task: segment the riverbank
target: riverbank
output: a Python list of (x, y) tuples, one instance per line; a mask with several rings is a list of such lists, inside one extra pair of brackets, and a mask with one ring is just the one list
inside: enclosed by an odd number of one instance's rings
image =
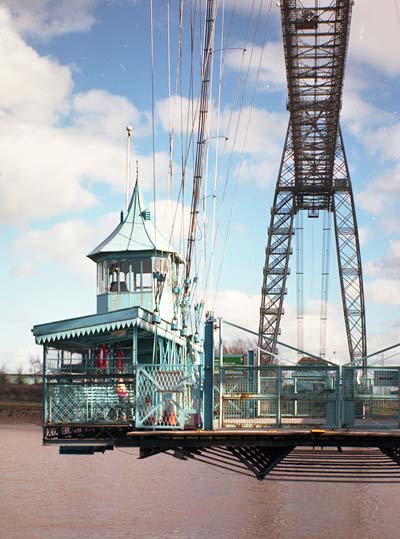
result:
[(27, 423), (41, 425), (42, 423), (42, 403), (21, 401), (4, 401), (0, 400), (0, 424), (16, 424)]
[(40, 425), (42, 422), (42, 384), (15, 384), (6, 382), (0, 384), (0, 424), (14, 424), (27, 423)]

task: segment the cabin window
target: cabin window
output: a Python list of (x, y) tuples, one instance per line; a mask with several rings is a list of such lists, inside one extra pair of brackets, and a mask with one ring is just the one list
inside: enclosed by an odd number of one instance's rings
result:
[(127, 292), (130, 290), (129, 287), (129, 274), (130, 270), (129, 265), (129, 261), (127, 260), (120, 260), (119, 263), (118, 283), (119, 285), (118, 292)]
[(129, 261), (125, 259), (121, 260), (110, 260), (108, 263), (108, 276), (109, 280), (108, 285), (108, 290), (111, 292), (116, 292), (121, 293), (130, 291), (130, 268)]
[(149, 257), (148, 259), (144, 259), (140, 262), (142, 262), (142, 287), (143, 289), (147, 289), (152, 287), (152, 267), (151, 260)]
[(102, 294), (106, 293), (108, 289), (107, 270), (107, 261), (103, 261), (98, 263), (97, 268), (97, 294)]
[(146, 258), (141, 260), (135, 259), (132, 261), (132, 265), (134, 277), (134, 287), (137, 292), (144, 289), (148, 289), (152, 287), (152, 263), (150, 258)]
[(146, 258), (142, 259), (126, 259), (118, 260), (114, 259), (97, 263), (97, 294), (104, 294), (108, 292), (119, 293), (139, 291), (152, 288), (152, 258)]

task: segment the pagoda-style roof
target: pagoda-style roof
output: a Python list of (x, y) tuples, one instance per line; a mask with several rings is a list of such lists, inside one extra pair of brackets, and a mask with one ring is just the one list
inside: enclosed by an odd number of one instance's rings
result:
[(150, 213), (140, 192), (138, 182), (136, 182), (132, 195), (128, 209), (125, 216), (111, 234), (92, 251), (87, 256), (93, 260), (96, 261), (100, 255), (108, 253), (135, 252), (143, 252), (150, 251), (159, 253), (163, 252), (173, 254), (177, 261), (182, 262), (182, 258), (174, 248), (159, 232), (152, 221)]
[(76, 340), (83, 337), (94, 339), (97, 336), (103, 335), (113, 331), (137, 327), (149, 333), (157, 333), (157, 335), (168, 338), (182, 344), (185, 340), (175, 333), (171, 332), (169, 323), (162, 319), (156, 328), (152, 322), (152, 313), (139, 307), (135, 307), (99, 314), (91, 315), (36, 325), (33, 327), (32, 332), (35, 338), (36, 344), (49, 344), (67, 340)]

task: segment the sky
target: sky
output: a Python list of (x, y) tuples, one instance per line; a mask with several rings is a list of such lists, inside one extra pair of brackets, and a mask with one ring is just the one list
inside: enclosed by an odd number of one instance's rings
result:
[[(178, 61), (179, 0), (153, 1), (153, 60), (151, 54), (150, 1), (146, 0), (0, 0), (0, 63), (3, 73), (0, 89), (0, 205), (2, 260), (0, 289), (3, 300), (0, 364), (10, 371), (29, 368), (29, 358), (41, 352), (33, 343), (32, 325), (96, 312), (95, 265), (85, 257), (115, 227), (125, 203), (126, 125), (133, 126), (132, 162), (138, 161), (140, 186), (161, 231), (168, 238), (181, 180), (183, 155), (188, 155), (184, 207), (172, 234), (177, 249), (184, 249), (179, 223), (188, 224), (194, 144), (190, 146), (187, 126), (196, 125), (196, 106), (199, 87), (201, 30), (194, 30), (192, 63), (189, 20), (190, 12), (202, 25), (203, 10), (194, 11), (194, 5), (204, 6), (205, 1), (185, 2), (182, 36), (182, 69)], [(286, 85), (279, 10), (274, 1), (220, 0), (216, 29), (208, 157), (202, 203), (207, 205), (207, 229), (199, 225), (198, 251), (207, 237), (202, 266), (213, 269), (199, 296), (205, 297), (207, 310), (256, 331), (257, 327), (267, 228), (278, 167), (287, 126)], [(354, 3), (341, 118), (345, 146), (353, 184), (360, 234), (365, 288), (368, 346), (369, 353), (400, 341), (400, 216), (399, 211), (400, 177), (400, 8), (397, 0), (359, 0)], [(305, 221), (305, 349), (318, 354), (320, 294), (320, 240), (322, 219)], [(347, 359), (334, 244), (332, 237), (327, 356), (343, 363)], [(293, 257), (280, 339), (296, 345), (295, 261)], [(218, 231), (212, 267), (210, 263), (214, 182), (216, 197), (214, 228)], [(170, 155), (170, 132), (174, 131), (174, 148)], [(167, 178), (170, 157), (172, 165), (171, 181)], [(191, 64), (194, 83), (190, 86)]]

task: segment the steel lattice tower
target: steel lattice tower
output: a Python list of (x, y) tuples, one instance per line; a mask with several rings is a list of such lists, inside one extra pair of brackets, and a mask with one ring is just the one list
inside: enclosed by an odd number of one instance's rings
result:
[(258, 344), (261, 350), (261, 363), (269, 363), (273, 361), (280, 328), (294, 229), (294, 217), (298, 212), (307, 211), (309, 217), (318, 217), (321, 211), (333, 212), (339, 274), (346, 331), (351, 362), (367, 356), (363, 283), (359, 241), (352, 188), (339, 122), (345, 64), (353, 0), (326, 0), (323, 6), (321, 1), (280, 0), (288, 91), (289, 123), (276, 186), (269, 227), (263, 278)]

